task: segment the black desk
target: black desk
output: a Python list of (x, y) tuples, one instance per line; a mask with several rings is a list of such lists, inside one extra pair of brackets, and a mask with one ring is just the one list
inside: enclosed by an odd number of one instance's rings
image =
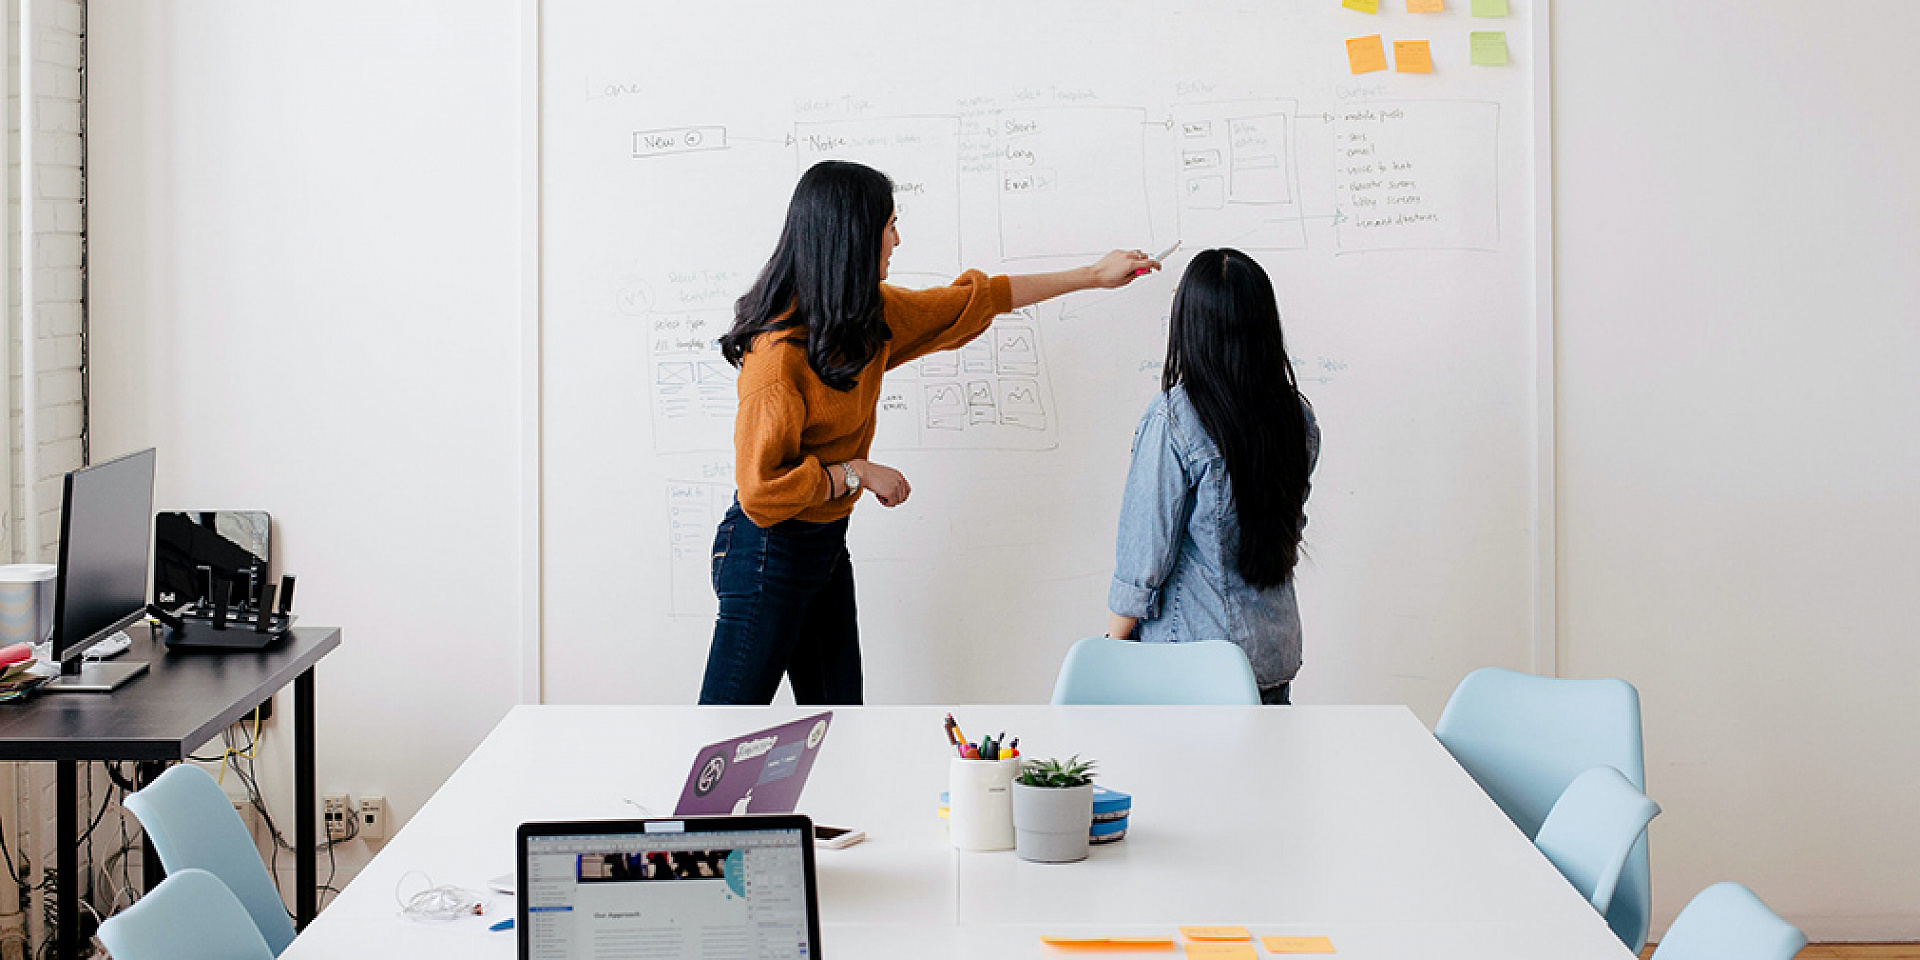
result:
[[(150, 669), (111, 693), (38, 694), (25, 703), (0, 704), (0, 760), (57, 762), (57, 869), (58, 954), (63, 959), (80, 957), (78, 918), (79, 828), (90, 812), (78, 810), (78, 762), (111, 760), (136, 761), (143, 786), (172, 762), (182, 761), (289, 683), (294, 684), (295, 766), (296, 926), (304, 928), (317, 912), (317, 796), (314, 743), (314, 665), (342, 642), (338, 627), (297, 627), (291, 635), (263, 651), (234, 653), (171, 653), (138, 623), (128, 629), (135, 641), (121, 660), (149, 660)], [(158, 861), (149, 844), (144, 861), (149, 887), (160, 875)]]

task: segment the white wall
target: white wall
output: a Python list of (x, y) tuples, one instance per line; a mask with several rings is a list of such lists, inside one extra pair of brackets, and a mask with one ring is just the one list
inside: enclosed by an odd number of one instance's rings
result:
[(1709, 881), (1740, 879), (1819, 939), (1920, 938), (1920, 655), (1910, 598), (1920, 567), (1920, 347), (1920, 145), (1920, 66), (1909, 53), (1920, 5), (1612, 0), (1556, 3), (1554, 18), (1561, 663), (1565, 674), (1624, 676), (1640, 687), (1645, 710), (1649, 791), (1666, 809), (1651, 833), (1658, 926)]
[[(1709, 0), (1683, 5), (1565, 0), (1555, 10), (1553, 54), (1558, 306), (1559, 654), (1565, 674), (1627, 676), (1646, 698), (1650, 789), (1667, 809), (1654, 831), (1657, 910), (1665, 919), (1710, 879), (1740, 878), (1819, 937), (1920, 937), (1919, 724), (1910, 690), (1919, 657), (1899, 599), (1920, 570), (1916, 384), (1919, 116), (1906, 97), (1920, 77), (1900, 46), (1920, 25), (1912, 7)], [(102, 0), (93, 7), (95, 449), (160, 444), (163, 503), (272, 508), (309, 618), (345, 625), (349, 646), (321, 669), (322, 785), (359, 794), (384, 790), (403, 816), (431, 791), (514, 698), (519, 551), (520, 243), (519, 40), (513, 3), (192, 4)]]
[[(520, 477), (519, 5), (515, 2), (158, 3), (128, 0), (92, 4), (94, 449), (100, 456), (152, 443), (160, 449), (157, 501), (163, 506), (261, 508), (274, 513), (279, 567), (300, 576), (296, 606), (307, 623), (341, 625), (346, 645), (318, 666), (318, 778), (323, 791), (387, 795), (397, 818), (409, 817), (516, 700), (518, 690)], [(276, 811), (291, 830), (290, 717), (286, 697), (264, 756)]]

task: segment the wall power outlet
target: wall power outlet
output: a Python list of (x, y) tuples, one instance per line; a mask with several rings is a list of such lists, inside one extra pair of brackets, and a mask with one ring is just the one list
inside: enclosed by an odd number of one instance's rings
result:
[(354, 824), (348, 819), (352, 816), (348, 794), (323, 794), (321, 798), (323, 819), (327, 839), (332, 840), (344, 839), (352, 833)]

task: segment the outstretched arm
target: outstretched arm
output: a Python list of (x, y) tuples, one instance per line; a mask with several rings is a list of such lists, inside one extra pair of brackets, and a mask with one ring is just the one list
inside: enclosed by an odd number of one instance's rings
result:
[(1013, 305), (1015, 309), (1082, 289), (1120, 287), (1132, 281), (1137, 274), (1160, 269), (1161, 264), (1139, 250), (1114, 250), (1092, 265), (1052, 273), (1009, 276)]

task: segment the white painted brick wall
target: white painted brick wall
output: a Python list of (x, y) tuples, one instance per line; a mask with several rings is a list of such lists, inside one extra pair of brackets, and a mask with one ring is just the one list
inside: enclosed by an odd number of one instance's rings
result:
[[(9, 390), (12, 506), (0, 528), (0, 561), (49, 561), (57, 550), (61, 474), (83, 465), (83, 276), (83, 174), (81, 40), (84, 18), (83, 0), (26, 0), (34, 3), (35, 163), (34, 213), (35, 217), (36, 383), (40, 392), (36, 411), (21, 410), (20, 209), (19, 0), (7, 0), (5, 87), (8, 93), (7, 185), (8, 277)], [(15, 856), (31, 855), (36, 869), (54, 862), (52, 764), (16, 764), (15, 794), (0, 798), (0, 821), (11, 836)], [(38, 431), (38, 477), (21, 477), (22, 417), (32, 415)], [(29, 934), (37, 946), (46, 936), (40, 903), (17, 905), (11, 891), (0, 891), (0, 913), (25, 907)], [(36, 490), (42, 543), (17, 543), (29, 484)], [(101, 828), (96, 853), (103, 858), (119, 843), (118, 811), (111, 811)], [(97, 878), (95, 899), (107, 910), (126, 904), (125, 897), (113, 904), (113, 881)], [(103, 795), (109, 784), (96, 770), (92, 785), (94, 797)], [(16, 957), (17, 944), (0, 944), (0, 960)], [(19, 843), (23, 825), (33, 836)]]
[[(19, 475), (21, 460), (19, 247), (11, 245), (9, 300), (11, 441), (13, 470), (11, 520), (0, 533), (0, 560), (45, 561), (54, 556), (58, 536), (59, 476), (82, 464), (82, 242), (83, 209), (81, 31), (85, 14), (82, 0), (30, 0), (34, 3), (35, 161), (36, 344), (39, 409), (33, 413), (39, 433), (39, 476), (33, 479), (41, 515), (41, 544), (17, 544), (28, 479)], [(6, 81), (8, 92), (8, 230), (17, 238), (20, 221), (19, 166), (18, 36), (19, 0), (9, 0)]]

